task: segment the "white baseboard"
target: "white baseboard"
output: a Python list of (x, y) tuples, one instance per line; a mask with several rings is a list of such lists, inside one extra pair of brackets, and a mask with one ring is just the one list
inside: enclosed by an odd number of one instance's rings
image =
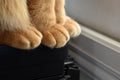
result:
[(82, 32), (81, 36), (77, 37), (79, 38), (73, 39), (71, 40), (70, 45), (70, 52), (69, 52), (75, 60), (84, 71), (88, 72), (88, 73), (93, 79), (94, 80), (120, 80), (120, 43), (116, 41), (105, 36), (91, 30), (84, 27), (82, 27), (83, 32)]

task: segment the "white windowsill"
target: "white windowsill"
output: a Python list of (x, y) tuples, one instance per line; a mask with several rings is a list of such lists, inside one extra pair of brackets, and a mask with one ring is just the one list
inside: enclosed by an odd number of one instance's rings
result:
[(73, 57), (80, 66), (80, 67), (84, 68), (84, 72), (86, 70), (91, 75), (95, 78), (97, 78), (101, 80), (119, 80), (120, 78), (120, 63), (119, 65), (120, 61), (120, 42), (116, 41), (115, 40), (108, 37), (99, 33), (88, 28), (84, 26), (80, 27), (82, 28), (82, 32), (80, 36), (76, 38), (71, 40), (70, 43), (70, 55), (74, 56)]
[(82, 30), (82, 35), (83, 35), (97, 42), (97, 43), (101, 43), (100, 44), (105, 46), (119, 53), (120, 53), (120, 42), (117, 41), (113, 39), (101, 34), (97, 32), (87, 28), (83, 26), (81, 26)]

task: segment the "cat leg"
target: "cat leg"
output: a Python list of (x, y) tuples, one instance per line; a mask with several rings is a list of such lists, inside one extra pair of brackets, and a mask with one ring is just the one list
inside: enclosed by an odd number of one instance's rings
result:
[(75, 37), (79, 35), (81, 33), (81, 29), (79, 24), (74, 20), (69, 17), (64, 13), (66, 13), (65, 10), (64, 5), (65, 7), (65, 0), (56, 0), (55, 7), (56, 19), (57, 23), (63, 25), (69, 33), (69, 34), (71, 37)]
[(0, 0), (0, 44), (2, 45), (6, 45), (21, 49), (32, 49), (37, 47), (41, 43), (41, 39), (42, 37), (41, 33), (34, 28), (30, 22), (29, 15), (28, 13), (26, 0)]
[(55, 0), (28, 0), (28, 6), (31, 18), (31, 19), (33, 23), (40, 32), (42, 32), (43, 36), (42, 43), (43, 44), (49, 47), (54, 48), (52, 47), (58, 48), (62, 47), (67, 43), (69, 39), (69, 35), (67, 31), (63, 26), (56, 24), (56, 19), (54, 7), (55, 7)]
[(56, 22), (59, 24), (64, 25), (66, 20), (66, 19), (65, 16), (66, 18), (66, 13), (64, 9), (65, 1), (66, 0), (55, 0), (55, 8)]

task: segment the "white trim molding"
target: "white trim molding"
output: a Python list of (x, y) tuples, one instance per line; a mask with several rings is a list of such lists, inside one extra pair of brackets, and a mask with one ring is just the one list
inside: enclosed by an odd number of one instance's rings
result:
[(97, 42), (97, 43), (101, 43), (100, 44), (109, 48), (117, 52), (118, 53), (120, 53), (120, 42), (117, 41), (113, 39), (99, 33), (90, 29), (83, 26), (81, 26), (81, 27), (83, 31), (82, 30), (82, 35), (83, 35)]
[(116, 41), (115, 40), (101, 34), (97, 32), (87, 28), (84, 26), (82, 26), (82, 34), (77, 38), (71, 40), (69, 44), (69, 53), (79, 65), (82, 71), (87, 72), (87, 74), (93, 78), (93, 80), (120, 80), (120, 42)]

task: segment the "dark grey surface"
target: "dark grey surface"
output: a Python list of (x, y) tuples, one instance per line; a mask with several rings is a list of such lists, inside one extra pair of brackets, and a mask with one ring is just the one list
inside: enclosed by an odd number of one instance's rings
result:
[(0, 46), (0, 80), (30, 80), (38, 78), (43, 78), (55, 76), (59, 75), (63, 75), (64, 67), (64, 59), (67, 54), (67, 46), (57, 49), (52, 49), (41, 45), (37, 48), (32, 50), (21, 50), (6, 46)]
[(94, 80), (91, 78), (83, 72), (81, 72), (80, 75), (80, 80)]

